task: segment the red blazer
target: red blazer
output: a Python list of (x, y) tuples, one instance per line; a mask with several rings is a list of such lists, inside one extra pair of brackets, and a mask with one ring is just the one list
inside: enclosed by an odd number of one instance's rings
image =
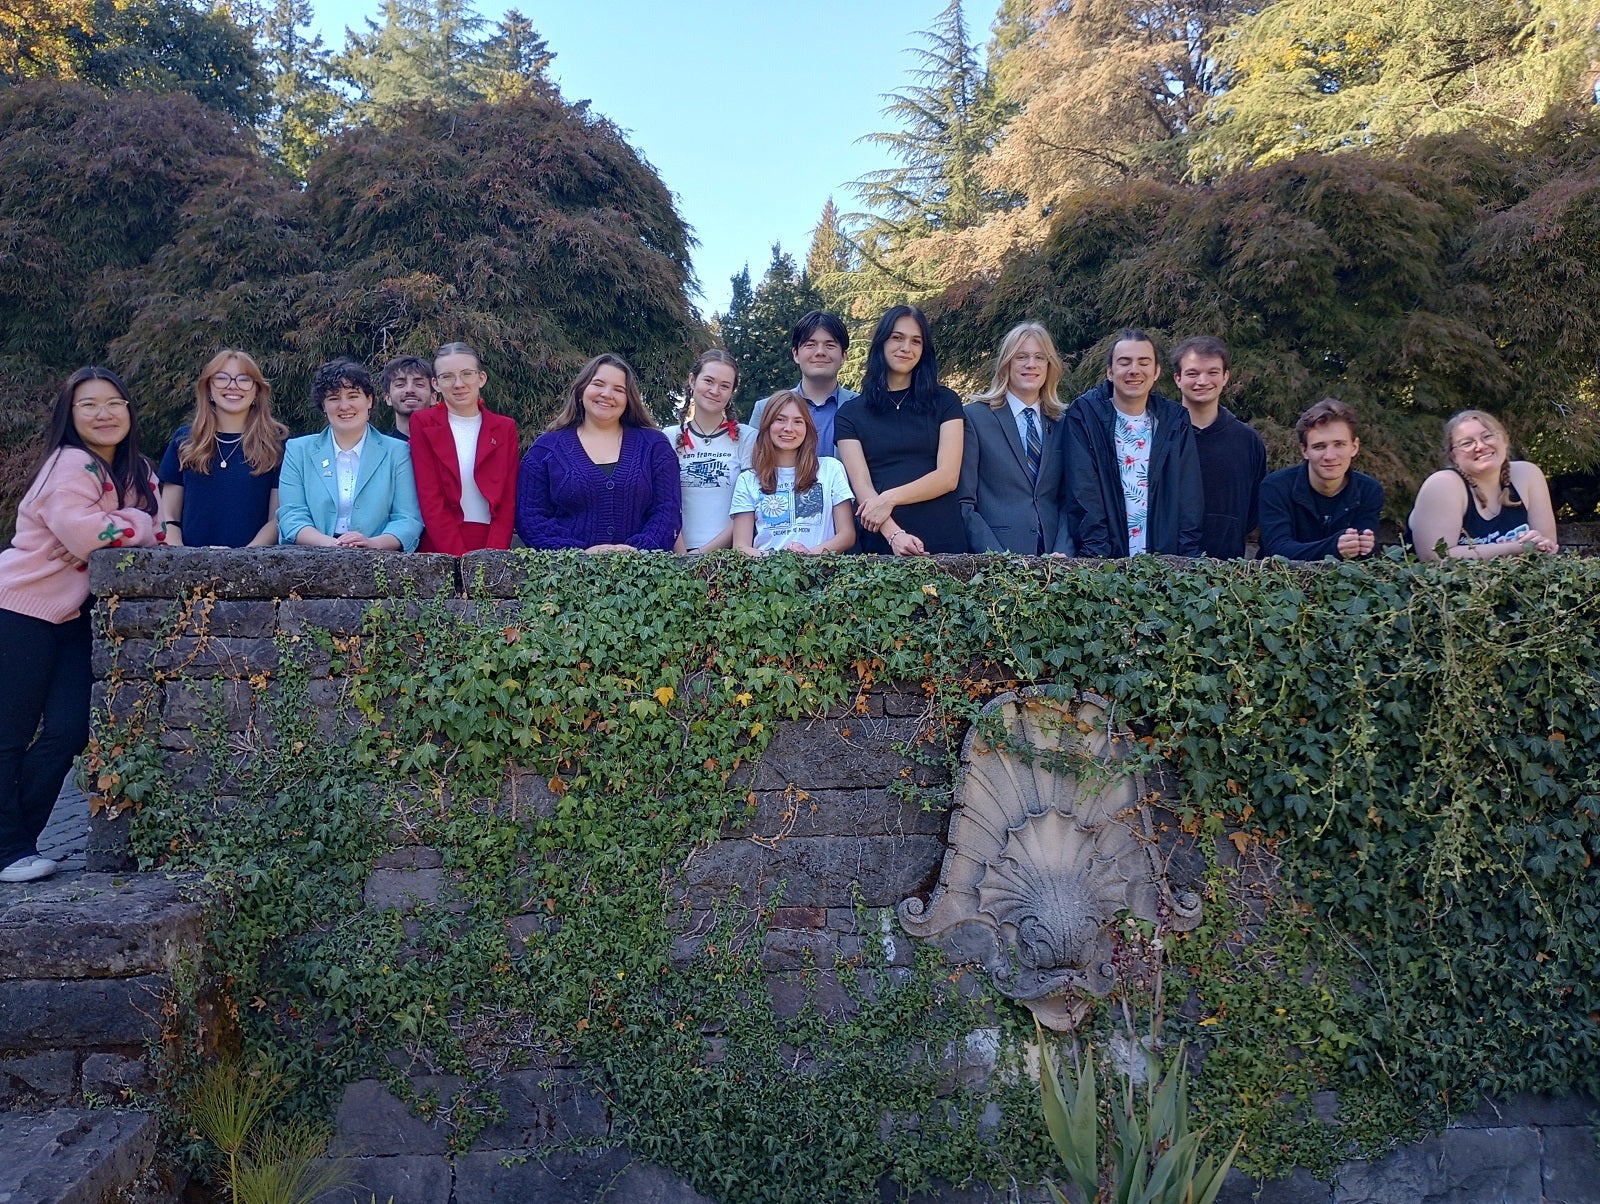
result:
[[(462, 487), (454, 438), (449, 426), (447, 406), (439, 403), (413, 414), (410, 425), (410, 447), (424, 529), (418, 550), (461, 555), (467, 550), (463, 537), (464, 519), (461, 504)], [(473, 472), (474, 482), (489, 503), (490, 519), (487, 548), (509, 549), (515, 520), (519, 447), (517, 427), (511, 418), (489, 411), (479, 400), (481, 419)]]

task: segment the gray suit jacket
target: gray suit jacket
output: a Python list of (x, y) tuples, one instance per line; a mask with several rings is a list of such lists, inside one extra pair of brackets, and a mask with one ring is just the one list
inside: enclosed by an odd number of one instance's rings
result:
[(958, 492), (969, 548), (973, 552), (1008, 551), (1034, 556), (1040, 549), (1072, 555), (1073, 547), (1063, 513), (1065, 497), (1065, 424), (1060, 420), (1043, 422), (1041, 466), (1037, 484), (1030, 478), (1024, 446), (1008, 405), (996, 409), (980, 401), (964, 406), (965, 438)]

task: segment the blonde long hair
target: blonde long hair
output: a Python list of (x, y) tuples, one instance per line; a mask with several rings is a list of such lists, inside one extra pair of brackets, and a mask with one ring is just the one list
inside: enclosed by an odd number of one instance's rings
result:
[(179, 462), (183, 469), (208, 475), (218, 448), (216, 415), (210, 396), (210, 380), (231, 359), (236, 359), (256, 385), (254, 400), (246, 417), (240, 447), (254, 475), (262, 475), (280, 464), (288, 432), (287, 427), (273, 417), (271, 409), (272, 390), (252, 356), (237, 349), (226, 348), (216, 354), (203, 368), (195, 384), (196, 408), (189, 436), (179, 448)]
[(990, 389), (975, 395), (970, 400), (986, 403), (996, 410), (1005, 408), (1011, 363), (1020, 352), (1022, 342), (1032, 336), (1039, 344), (1047, 360), (1045, 380), (1040, 393), (1040, 409), (1047, 420), (1054, 421), (1061, 417), (1066, 408), (1058, 397), (1058, 387), (1064, 373), (1063, 362), (1047, 329), (1038, 322), (1026, 322), (1013, 327), (1001, 341)]
[[(1474, 408), (1457, 413), (1449, 418), (1444, 426), (1443, 445), (1446, 464), (1460, 474), (1474, 494), (1478, 494), (1477, 486), (1455, 465), (1453, 453), (1456, 431), (1466, 421), (1477, 421), (1496, 437), (1505, 451), (1505, 457), (1499, 469), (1500, 506), (1523, 506), (1522, 502), (1513, 496), (1510, 472), (1510, 464), (1512, 451), (1509, 433), (1499, 420), (1487, 412)], [(1486, 504), (1486, 500), (1479, 495), (1480, 504)]]

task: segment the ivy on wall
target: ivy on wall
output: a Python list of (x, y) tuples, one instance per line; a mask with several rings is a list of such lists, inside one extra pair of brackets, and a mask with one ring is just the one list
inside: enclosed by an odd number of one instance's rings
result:
[[(247, 1048), (302, 1086), (299, 1108), (326, 1109), (338, 1085), (406, 1054), (406, 1066), (486, 1081), (507, 1067), (577, 1061), (600, 1074), (631, 1146), (723, 1201), (875, 1197), (875, 1181), (1037, 1179), (1046, 1159), (1027, 1076), (1010, 1073), (1032, 1024), (926, 948), (900, 966), (872, 943), (854, 965), (819, 967), (862, 1005), (849, 1021), (775, 1015), (762, 989), (759, 934), (770, 899), (736, 900), (687, 966), (670, 957), (685, 914), (677, 883), (686, 858), (745, 813), (747, 775), (779, 723), (849, 703), (884, 681), (923, 683), (932, 704), (922, 756), (946, 757), (989, 696), (1037, 680), (1104, 694), (1140, 735), (1141, 758), (1176, 765), (1185, 826), (1220, 843), (1203, 927), (1170, 945), (1166, 1031), (1210, 1052), (1191, 1092), (1204, 1118), (1246, 1133), (1250, 1166), (1327, 1168), (1356, 1151), (1374, 1152), (1490, 1092), (1600, 1090), (1600, 880), (1590, 865), (1600, 846), (1600, 642), (1596, 636), (1600, 565), (1565, 558), (1437, 567), (1392, 560), (1314, 570), (1271, 564), (977, 560), (961, 576), (913, 561), (535, 556), (519, 600), (406, 598), (375, 606), (360, 637), (284, 636), (284, 668), (272, 691), (271, 741), (207, 749), (215, 790), (178, 792), (156, 765), (156, 708), (117, 704), (124, 726), (101, 737), (98, 770), (140, 804), (134, 836), (143, 863), (204, 870), (216, 897), (211, 949)], [(361, 892), (377, 854), (399, 842), (440, 850), (453, 890), (408, 914), (364, 909)], [(332, 656), (349, 719), (331, 732), (307, 703), (311, 653)], [(445, 1110), (460, 1149), (495, 1115), (493, 1091), (414, 1103)], [(996, 1032), (1001, 1073), (963, 1086), (962, 1053), (977, 1030)]]

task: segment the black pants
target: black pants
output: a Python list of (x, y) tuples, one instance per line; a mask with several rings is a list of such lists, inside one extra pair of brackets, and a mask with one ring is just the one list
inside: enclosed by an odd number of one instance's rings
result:
[(64, 777), (88, 741), (91, 681), (91, 609), (88, 603), (78, 617), (58, 625), (0, 608), (0, 655), (7, 666), (0, 682), (0, 869), (37, 851), (37, 838), (47, 824)]

